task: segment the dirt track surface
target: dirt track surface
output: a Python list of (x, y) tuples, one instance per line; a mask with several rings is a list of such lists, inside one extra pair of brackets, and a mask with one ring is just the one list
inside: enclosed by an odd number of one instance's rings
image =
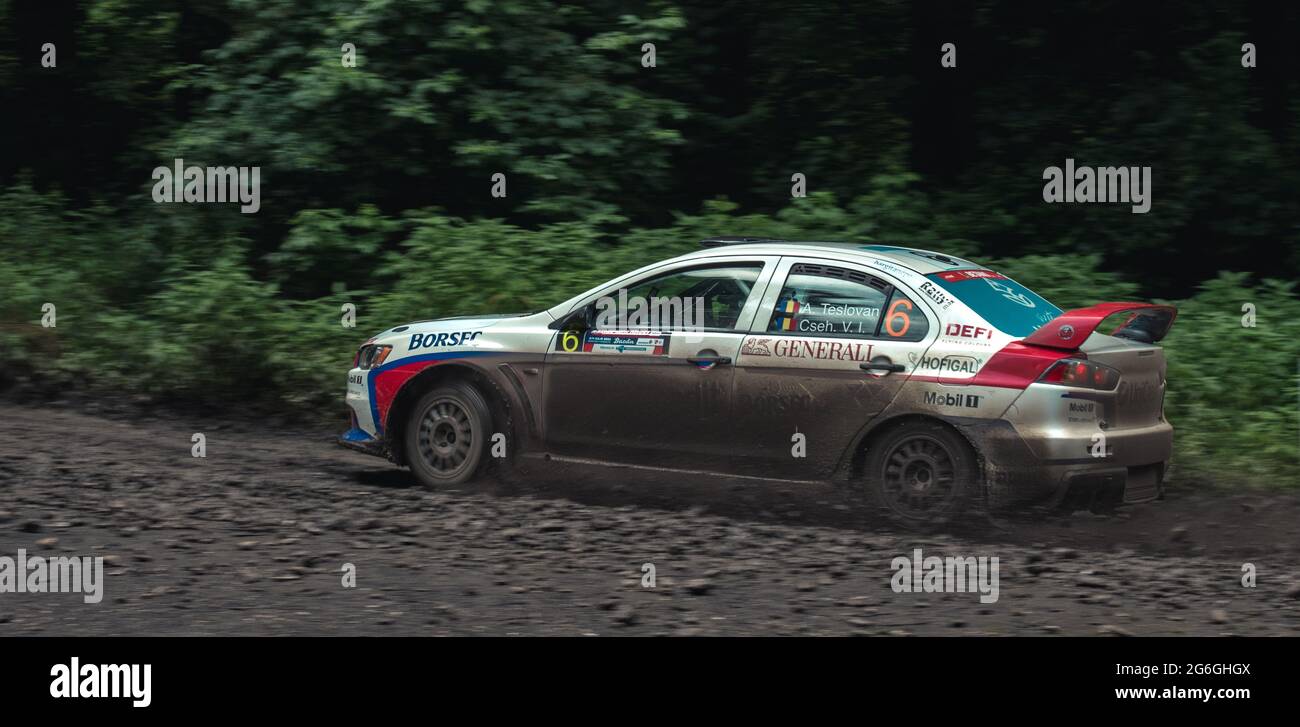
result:
[[(534, 464), (505, 484), (427, 492), (390, 463), (334, 447), (327, 429), (304, 430), (199, 417), (98, 415), (0, 402), (0, 554), (105, 556), (104, 602), (90, 606), (77, 594), (0, 593), (0, 635), (974, 635), (1300, 635), (1300, 496), (1171, 490), (1169, 499), (1102, 517), (1084, 513), (978, 521), (960, 531), (921, 535), (891, 528), (835, 487)], [(977, 593), (894, 593), (890, 561), (920, 547), (926, 556), (999, 557), (999, 600), (983, 605)], [(193, 432), (207, 435), (207, 458), (191, 457)], [(1257, 587), (1241, 586), (1243, 562), (1257, 567)], [(656, 587), (642, 588), (642, 564), (655, 564)], [(345, 562), (356, 567), (356, 588), (341, 585)]]

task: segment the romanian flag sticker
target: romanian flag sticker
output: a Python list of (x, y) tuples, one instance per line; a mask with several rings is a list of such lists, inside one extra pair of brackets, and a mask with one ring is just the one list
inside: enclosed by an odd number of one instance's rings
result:
[(800, 303), (796, 300), (791, 298), (781, 303), (779, 302), (776, 309), (776, 326), (778, 330), (788, 331), (795, 330), (795, 318), (800, 308)]

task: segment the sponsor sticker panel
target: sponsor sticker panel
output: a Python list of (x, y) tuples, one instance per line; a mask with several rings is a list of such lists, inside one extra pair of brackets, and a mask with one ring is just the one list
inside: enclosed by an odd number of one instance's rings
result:
[(642, 355), (663, 356), (668, 355), (671, 333), (658, 331), (618, 330), (591, 330), (589, 331), (565, 331), (556, 337), (554, 346), (556, 351), (566, 353), (581, 353), (611, 355)]

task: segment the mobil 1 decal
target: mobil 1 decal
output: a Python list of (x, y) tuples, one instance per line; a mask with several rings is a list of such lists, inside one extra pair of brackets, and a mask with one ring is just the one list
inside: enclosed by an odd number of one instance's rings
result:
[(664, 332), (646, 331), (608, 331), (590, 330), (585, 332), (573, 331), (564, 331), (557, 337), (555, 347), (557, 351), (568, 353), (589, 353), (615, 355), (667, 355), (670, 335)]
[(957, 410), (978, 408), (985, 397), (983, 395), (960, 392), (933, 390), (924, 391), (923, 398), (924, 404), (943, 410)]
[(996, 415), (1006, 410), (1021, 392), (1013, 389), (991, 387), (959, 386), (945, 386), (941, 384), (933, 387), (927, 385), (916, 390), (921, 409), (956, 416), (979, 414), (984, 415)]

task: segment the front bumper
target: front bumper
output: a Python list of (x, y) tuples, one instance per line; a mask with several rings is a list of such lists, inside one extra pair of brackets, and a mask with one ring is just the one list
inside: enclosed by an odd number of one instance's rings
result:
[(386, 458), (388, 454), (386, 445), (383, 441), (354, 426), (339, 436), (336, 441), (340, 446), (367, 454)]
[(346, 403), (350, 411), (353, 428), (358, 428), (365, 432), (373, 434), (378, 432), (377, 424), (370, 386), (371, 371), (353, 367), (348, 373), (348, 380), (346, 392)]

